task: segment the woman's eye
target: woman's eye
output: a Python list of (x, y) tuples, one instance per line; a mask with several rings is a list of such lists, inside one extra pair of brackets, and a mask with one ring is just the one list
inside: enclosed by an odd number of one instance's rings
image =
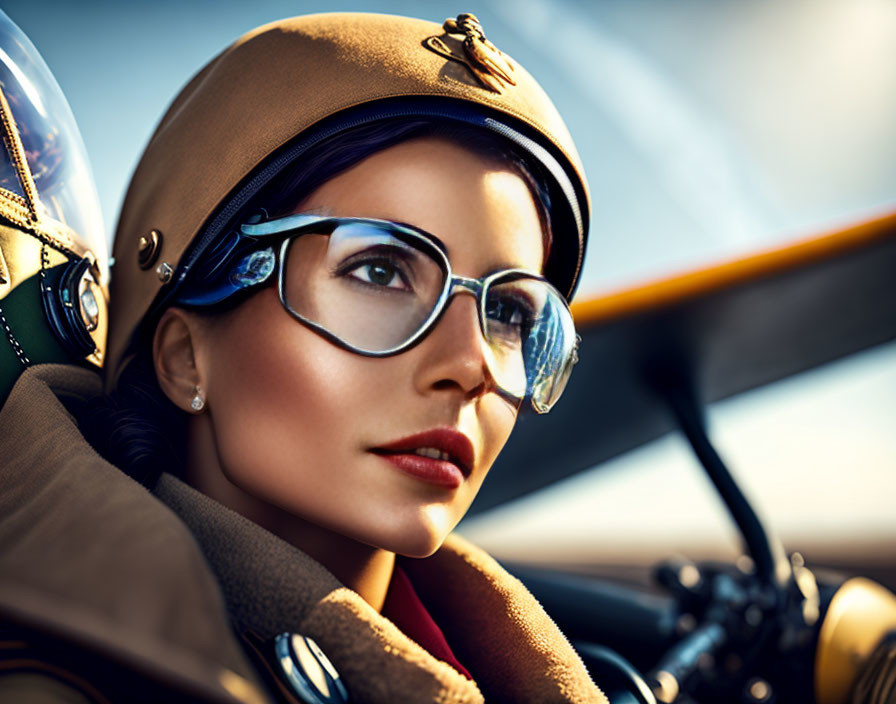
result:
[(356, 266), (347, 273), (351, 276), (363, 282), (374, 286), (405, 290), (409, 288), (399, 269), (390, 263), (386, 262), (368, 262)]
[(532, 312), (527, 305), (519, 301), (512, 299), (500, 299), (491, 302), (487, 305), (486, 314), (489, 319), (500, 324), (526, 330), (530, 325), (532, 318)]

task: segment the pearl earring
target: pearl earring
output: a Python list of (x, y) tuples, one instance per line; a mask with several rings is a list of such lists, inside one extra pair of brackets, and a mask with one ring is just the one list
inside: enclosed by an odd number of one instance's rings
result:
[(198, 412), (203, 410), (205, 406), (205, 399), (199, 386), (197, 385), (195, 388), (195, 392), (191, 402), (191, 407), (194, 411)]

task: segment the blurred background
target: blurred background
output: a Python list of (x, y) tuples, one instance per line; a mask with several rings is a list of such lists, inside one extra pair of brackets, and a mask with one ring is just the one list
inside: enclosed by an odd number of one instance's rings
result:
[[(465, 10), (477, 13), (489, 38), (539, 79), (563, 114), (577, 143), (590, 181), (593, 203), (591, 246), (577, 299), (585, 299), (828, 232), (896, 210), (896, 3), (891, 0), (658, 0), (503, 0), (492, 2), (350, 2), (162, 0), (151, 2), (49, 2), (45, 0), (4, 0), (2, 9), (27, 33), (50, 66), (70, 102), (91, 158), (110, 239), (130, 172), (169, 101), (196, 70), (238, 36), (256, 26), (289, 15), (335, 10), (378, 11), (441, 20)], [(735, 475), (786, 544), (822, 562), (871, 571), (896, 568), (896, 344), (890, 342), (710, 406), (709, 429)], [(682, 439), (673, 433), (531, 494), (466, 519), (460, 530), (501, 558), (584, 569), (643, 566), (674, 552), (696, 559), (735, 557), (741, 549), (727, 516)], [(602, 403), (600, 388), (593, 390), (594, 405)], [(526, 427), (537, 433), (537, 418)]]

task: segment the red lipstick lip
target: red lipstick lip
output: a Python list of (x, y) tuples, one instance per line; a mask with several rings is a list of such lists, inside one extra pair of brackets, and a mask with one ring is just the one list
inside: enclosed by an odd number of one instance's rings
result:
[(398, 453), (374, 452), (380, 457), (404, 473), (424, 482), (452, 490), (456, 490), (463, 484), (464, 478), (457, 464), (447, 460), (439, 460), (410, 453)]
[[(475, 453), (472, 442), (462, 433), (452, 428), (435, 428), (387, 444), (372, 448), (372, 452), (385, 455), (409, 453), (421, 448), (433, 448), (450, 455), (450, 462), (456, 465), (465, 478), (470, 476), (475, 462)], [(431, 459), (422, 456), (418, 456), (422, 459)]]

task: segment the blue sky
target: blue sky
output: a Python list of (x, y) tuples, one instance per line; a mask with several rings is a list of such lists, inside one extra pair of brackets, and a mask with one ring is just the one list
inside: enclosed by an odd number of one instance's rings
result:
[[(896, 206), (896, 129), (896, 4), (882, 0), (848, 2), (645, 0), (583, 3), (542, 0), (503, 0), (463, 6), (479, 14), (489, 38), (527, 67), (542, 82), (568, 122), (589, 174), (594, 205), (593, 238), (582, 288), (583, 293), (613, 288), (841, 225)], [(198, 68), (239, 35), (260, 24), (291, 14), (338, 9), (420, 14), (437, 21), (460, 11), (456, 3), (368, 2), (240, 2), (201, 0), (146, 2), (49, 2), (45, 0), (6, 0), (2, 7), (36, 43), (69, 98), (93, 163), (108, 231), (112, 232), (128, 177), (156, 122), (175, 93)]]

